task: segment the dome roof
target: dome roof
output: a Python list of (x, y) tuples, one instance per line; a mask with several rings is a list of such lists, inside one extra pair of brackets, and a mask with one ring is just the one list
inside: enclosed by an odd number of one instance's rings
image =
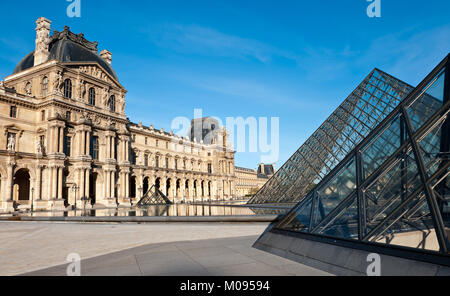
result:
[[(118, 81), (118, 77), (110, 64), (105, 61), (102, 57), (97, 54), (97, 42), (90, 42), (85, 39), (83, 34), (79, 34), (77, 35), (69, 31), (69, 27), (65, 27), (64, 31), (62, 32), (55, 31), (52, 36), (49, 46), (50, 55), (47, 61), (54, 60), (66, 63), (74, 62), (72, 63), (83, 62), (95, 62), (101, 65), (114, 79)], [(34, 51), (21, 60), (14, 70), (14, 74), (30, 68), (34, 66)]]

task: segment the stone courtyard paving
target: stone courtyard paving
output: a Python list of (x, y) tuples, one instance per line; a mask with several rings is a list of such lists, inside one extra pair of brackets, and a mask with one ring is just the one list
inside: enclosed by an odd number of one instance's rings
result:
[(231, 276), (256, 275), (328, 275), (318, 270), (262, 252), (251, 247), (258, 237), (267, 228), (267, 223), (163, 223), (141, 224), (91, 224), (69, 223), (19, 222), (0, 222), (0, 275), (65, 275), (68, 262), (65, 260), (70, 253), (78, 253), (83, 260), (81, 264), (82, 275), (227, 275)]

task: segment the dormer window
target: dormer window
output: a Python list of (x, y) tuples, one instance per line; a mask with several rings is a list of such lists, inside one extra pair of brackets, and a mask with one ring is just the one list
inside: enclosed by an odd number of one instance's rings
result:
[(89, 105), (94, 106), (96, 105), (96, 95), (95, 90), (94, 88), (90, 88), (89, 91), (88, 97), (88, 101)]
[(64, 82), (64, 97), (71, 99), (72, 97), (72, 83), (70, 79), (66, 79)]
[(32, 86), (30, 82), (29, 81), (26, 85), (26, 93), (27, 95), (31, 95), (32, 93)]
[(15, 106), (11, 106), (10, 109), (10, 117), (13, 118), (17, 118), (17, 107)]
[(44, 77), (42, 83), (42, 93), (43, 97), (46, 97), (48, 92), (48, 77)]
[(115, 112), (116, 111), (115, 106), (115, 97), (113, 94), (110, 98), (109, 103), (109, 108), (111, 112)]

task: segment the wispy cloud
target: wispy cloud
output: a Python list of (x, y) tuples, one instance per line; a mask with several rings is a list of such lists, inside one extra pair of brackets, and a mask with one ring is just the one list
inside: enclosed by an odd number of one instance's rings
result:
[(450, 52), (450, 25), (444, 26), (424, 31), (420, 31), (415, 28), (403, 32), (395, 33), (383, 36), (374, 40), (364, 55), (360, 57), (356, 62), (361, 65), (378, 63), (377, 67), (381, 67), (386, 71), (401, 78), (410, 80), (411, 83), (417, 83), (441, 60)]
[(190, 53), (206, 55), (244, 59), (255, 59), (263, 63), (269, 62), (276, 56), (297, 61), (298, 57), (292, 53), (284, 51), (272, 46), (253, 39), (249, 39), (223, 33), (213, 29), (195, 25), (164, 24), (153, 28), (150, 33), (151, 40), (160, 47), (167, 48), (183, 53)]

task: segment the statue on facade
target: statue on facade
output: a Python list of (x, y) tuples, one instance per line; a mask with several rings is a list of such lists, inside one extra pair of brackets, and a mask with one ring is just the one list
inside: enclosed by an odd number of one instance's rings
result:
[(11, 134), (9, 138), (8, 137), (8, 141), (7, 150), (10, 152), (15, 152), (15, 139), (14, 135)]
[(59, 92), (62, 86), (63, 82), (63, 75), (61, 71), (58, 71), (56, 75), (56, 78), (54, 82), (53, 89), (55, 92)]
[(84, 101), (86, 92), (86, 85), (85, 81), (81, 79), (80, 82), (80, 94), (79, 92), (81, 100)]
[(110, 92), (110, 89), (106, 88), (105, 87), (103, 91), (103, 95), (102, 102), (103, 106), (107, 106)]
[(37, 142), (37, 154), (43, 154), (43, 148), (42, 143), (39, 139)]

